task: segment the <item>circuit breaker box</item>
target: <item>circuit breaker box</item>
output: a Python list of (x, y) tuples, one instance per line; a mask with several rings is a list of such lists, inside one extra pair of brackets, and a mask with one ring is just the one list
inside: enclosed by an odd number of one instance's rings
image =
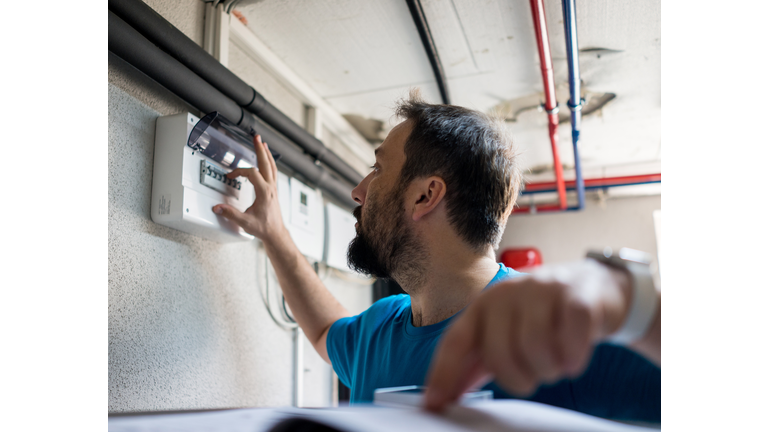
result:
[(189, 113), (157, 118), (156, 129), (152, 191), (151, 218), (156, 223), (218, 242), (248, 241), (255, 238), (234, 223), (212, 212), (213, 205), (226, 203), (244, 212), (254, 201), (255, 197), (254, 189), (246, 178), (227, 179), (225, 175), (235, 168), (256, 166), (256, 156), (253, 150), (226, 137), (227, 131), (216, 127), (218, 123), (206, 116), (201, 120)]

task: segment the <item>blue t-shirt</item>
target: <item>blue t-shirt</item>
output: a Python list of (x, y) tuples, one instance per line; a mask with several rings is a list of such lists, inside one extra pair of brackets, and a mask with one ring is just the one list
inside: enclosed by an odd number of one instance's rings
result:
[[(372, 402), (374, 390), (378, 388), (424, 384), (432, 356), (440, 336), (456, 315), (433, 325), (416, 327), (412, 323), (410, 295), (402, 294), (381, 299), (360, 315), (339, 319), (330, 328), (327, 337), (327, 350), (334, 370), (345, 385), (351, 389), (351, 403)], [(661, 380), (660, 369), (633, 351), (617, 346), (603, 344), (596, 347), (591, 362), (584, 374), (576, 379), (564, 379), (552, 385), (542, 386), (531, 396), (525, 399), (575, 410), (597, 416), (615, 419), (660, 422), (660, 394)], [(502, 280), (523, 274), (499, 264), (500, 268), (488, 287)], [(496, 399), (513, 397), (494, 384), (490, 382), (485, 388), (492, 389)]]

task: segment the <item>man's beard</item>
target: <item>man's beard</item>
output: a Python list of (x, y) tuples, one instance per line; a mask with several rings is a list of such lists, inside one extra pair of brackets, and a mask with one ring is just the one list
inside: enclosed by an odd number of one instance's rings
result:
[(362, 207), (356, 207), (353, 213), (358, 222), (357, 236), (350, 243), (347, 254), (348, 264), (352, 270), (378, 278), (394, 279), (407, 291), (407, 287), (417, 287), (424, 276), (424, 272), (420, 264), (425, 257), (426, 251), (407, 222), (402, 202), (404, 188), (400, 185), (386, 199), (369, 201), (365, 225), (362, 220)]

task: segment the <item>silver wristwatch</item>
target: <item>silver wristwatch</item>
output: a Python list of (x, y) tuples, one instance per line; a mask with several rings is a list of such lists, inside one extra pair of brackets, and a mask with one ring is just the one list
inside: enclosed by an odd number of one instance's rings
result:
[(621, 327), (607, 338), (607, 342), (619, 345), (628, 345), (642, 338), (648, 330), (655, 316), (658, 307), (657, 294), (650, 268), (650, 256), (646, 253), (631, 249), (623, 248), (615, 255), (609, 247), (602, 252), (589, 251), (587, 257), (612, 267), (625, 270), (630, 275), (632, 294), (631, 302), (627, 316)]

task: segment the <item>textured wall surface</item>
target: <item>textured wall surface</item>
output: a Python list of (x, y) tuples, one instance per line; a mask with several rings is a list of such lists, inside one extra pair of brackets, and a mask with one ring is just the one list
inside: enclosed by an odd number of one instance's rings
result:
[(554, 263), (572, 261), (583, 258), (587, 251), (591, 249), (602, 250), (604, 246), (619, 247), (628, 247), (652, 254), (655, 261), (657, 252), (652, 212), (661, 208), (661, 195), (613, 199), (606, 202), (604, 208), (596, 201), (588, 199), (584, 211), (530, 215), (515, 215), (509, 218), (506, 229), (500, 245), (500, 251), (508, 247), (533, 246), (541, 251), (544, 263)]
[(149, 215), (156, 112), (110, 84), (109, 96), (109, 411), (120, 411), (201, 408), (290, 404), (292, 399), (292, 334), (276, 327), (267, 314), (258, 296), (256, 266), (256, 242), (222, 245), (153, 223)]
[[(185, 103), (110, 53), (108, 66), (109, 200), (108, 216), (109, 338), (109, 412), (290, 405), (294, 399), (294, 352), (293, 333), (279, 328), (270, 318), (260, 296), (259, 285), (264, 275), (260, 274), (256, 263), (264, 257), (258, 241), (235, 244), (219, 244), (156, 224), (150, 219), (150, 206), (156, 117), (188, 111), (199, 114)], [(196, 0), (148, 2), (153, 8), (198, 43), (202, 42), (203, 22), (203, 3)], [(329, 385), (311, 386), (312, 382), (330, 383), (330, 367), (315, 363), (319, 357), (312, 351), (304, 353), (308, 366), (304, 397), (319, 406), (330, 402)], [(371, 288), (331, 276), (325, 281), (329, 288), (352, 313), (358, 313), (370, 304)], [(297, 100), (271, 101), (281, 107), (297, 106)]]

